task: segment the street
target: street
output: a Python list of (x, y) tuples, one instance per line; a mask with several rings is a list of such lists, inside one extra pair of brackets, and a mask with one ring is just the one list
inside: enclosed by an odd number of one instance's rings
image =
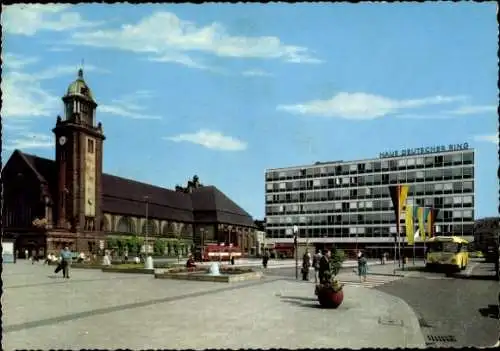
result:
[[(426, 273), (421, 276), (416, 275), (395, 281), (376, 287), (379, 290), (404, 299), (414, 310), (418, 315), (424, 335), (429, 346), (472, 347), (482, 347), (495, 345), (499, 338), (500, 323), (498, 319), (498, 301), (499, 283), (493, 280), (494, 265), (482, 262), (474, 264), (470, 277), (458, 278), (447, 278), (438, 273)], [(429, 279), (432, 274), (438, 279)]]
[[(386, 270), (388, 274), (368, 274), (367, 283), (359, 283), (353, 268), (342, 268), (338, 276), (339, 280), (346, 285), (361, 286), (368, 288), (374, 288), (400, 298), (407, 302), (419, 317), (419, 321), (428, 346), (445, 347), (480, 347), (493, 345), (499, 340), (500, 322), (498, 318), (498, 301), (499, 283), (493, 279), (494, 275), (494, 264), (473, 260), (466, 272), (471, 274), (460, 278), (447, 277), (444, 273), (420, 272), (405, 272), (406, 277), (390, 276), (391, 265), (373, 267), (372, 272)], [(295, 268), (289, 267), (267, 269), (266, 276), (295, 280)], [(309, 279), (313, 280), (312, 271)]]

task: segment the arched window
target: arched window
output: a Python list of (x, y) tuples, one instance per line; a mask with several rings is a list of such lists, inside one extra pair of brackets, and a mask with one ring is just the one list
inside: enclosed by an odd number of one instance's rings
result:
[(149, 234), (154, 235), (152, 234), (157, 234), (157, 229), (156, 225), (154, 221), (150, 219), (146, 222), (143, 223), (142, 228), (142, 234)]
[(184, 239), (193, 239), (193, 234), (192, 225), (190, 224), (183, 223), (181, 230), (180, 236)]
[(101, 226), (101, 230), (105, 232), (113, 231), (112, 230), (109, 221), (107, 218), (108, 217), (103, 216)]
[(169, 238), (173, 238), (176, 237), (175, 233), (175, 229), (173, 223), (169, 222), (164, 227), (162, 235)]
[(134, 233), (136, 232), (134, 224), (131, 218), (127, 217), (122, 217), (119, 221), (117, 227), (117, 232), (124, 233)]

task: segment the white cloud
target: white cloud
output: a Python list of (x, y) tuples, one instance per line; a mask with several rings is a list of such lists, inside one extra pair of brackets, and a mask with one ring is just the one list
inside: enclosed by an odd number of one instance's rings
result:
[(6, 118), (24, 118), (44, 116), (48, 116), (56, 112), (59, 105), (59, 99), (46, 92), (41, 86), (39, 81), (33, 80), (28, 83), (24, 78), (15, 75), (7, 74), (3, 79), (1, 85), (3, 96), (3, 103), (1, 108), (2, 116)]
[(362, 93), (353, 93), (341, 92), (327, 100), (315, 100), (304, 103), (291, 105), (279, 105), (276, 109), (297, 114), (331, 117), (360, 120), (368, 120), (377, 118), (396, 113), (402, 110), (423, 107), (431, 105), (443, 104), (463, 100), (465, 97), (457, 96), (453, 96), (447, 97), (439, 96), (417, 99), (397, 100), (381, 96)]
[(484, 142), (493, 143), (498, 145), (499, 141), (499, 134), (497, 133), (498, 134), (484, 135), (478, 135), (474, 136), (474, 140), (478, 142)]
[(242, 72), (243, 77), (244, 76), (253, 77), (258, 77), (272, 76), (272, 74), (260, 69), (254, 69), (250, 70), (247, 70)]
[(48, 51), (53, 52), (64, 52), (71, 51), (72, 49), (68, 47), (62, 47), (54, 46), (56, 47), (52, 47), (48, 49)]
[(30, 149), (41, 149), (50, 148), (54, 147), (54, 139), (53, 135), (42, 134), (38, 133), (23, 133), (13, 139), (7, 141), (5, 146), (5, 150), (10, 150), (19, 149), (23, 150)]
[[(26, 118), (44, 116), (49, 116), (57, 113), (60, 107), (60, 97), (53, 96), (41, 86), (41, 81), (53, 79), (60, 76), (73, 74), (76, 78), (77, 66), (57, 66), (53, 67), (33, 73), (26, 73), (21, 70), (30, 64), (37, 62), (37, 58), (29, 58), (23, 57), (13, 54), (6, 54), (4, 63), (7, 69), (2, 81), (1, 86), (3, 94), (3, 102), (1, 110), (3, 117), (10, 118)], [(105, 71), (96, 68), (95, 66), (89, 65), (85, 67), (85, 71)]]
[(162, 117), (145, 113), (144, 114), (145, 108), (141, 103), (142, 100), (147, 99), (154, 95), (149, 91), (141, 90), (133, 94), (129, 94), (117, 99), (112, 100), (110, 104), (104, 104), (99, 106), (99, 112), (104, 113), (135, 119), (162, 119)]
[(2, 52), (2, 63), (4, 67), (4, 68), (16, 70), (21, 69), (26, 66), (34, 63), (38, 62), (38, 58), (34, 57), (27, 57), (20, 55), (9, 53), (3, 54)]
[(31, 4), (15, 4), (13, 5), (2, 6), (3, 13), (2, 20), (3, 30), (7, 33), (20, 35), (31, 36), (35, 34), (39, 31), (63, 31), (81, 28), (92, 27), (100, 23), (91, 22), (84, 20), (77, 12), (67, 12), (66, 10), (70, 8), (70, 5), (57, 5), (53, 4), (49, 5)]
[(168, 53), (170, 54), (165, 54), (159, 57), (150, 57), (149, 60), (155, 62), (168, 62), (177, 63), (188, 67), (200, 69), (209, 69), (209, 67), (196, 61), (192, 58), (187, 55), (183, 54), (175, 53)]
[(216, 150), (233, 151), (241, 151), (247, 149), (247, 143), (230, 136), (226, 136), (221, 133), (216, 131), (204, 130), (197, 131), (199, 132), (188, 134), (182, 134), (172, 137), (167, 137), (163, 139), (168, 140), (175, 142), (188, 142), (200, 145), (207, 148)]
[(281, 42), (279, 38), (271, 36), (252, 37), (234, 36), (230, 35), (222, 25), (215, 22), (204, 27), (198, 27), (195, 23), (178, 18), (175, 14), (168, 12), (157, 12), (133, 24), (125, 24), (119, 29), (102, 30), (78, 32), (73, 33), (71, 44), (113, 48), (139, 53), (148, 53), (160, 60), (188, 65), (195, 68), (201, 68), (186, 56), (179, 55), (195, 51), (226, 57), (277, 59), (297, 63), (316, 63), (320, 61), (310, 56), (310, 51), (304, 47), (286, 45)]
[(497, 106), (493, 105), (467, 105), (459, 107), (457, 109), (448, 111), (446, 112), (455, 115), (461, 115), (478, 114), (492, 112), (496, 112), (497, 110)]

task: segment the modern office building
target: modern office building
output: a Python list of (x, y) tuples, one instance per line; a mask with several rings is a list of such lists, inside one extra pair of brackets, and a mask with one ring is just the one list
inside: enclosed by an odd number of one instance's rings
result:
[[(389, 191), (389, 185), (409, 184), (408, 205), (432, 207), (440, 209), (436, 221), (436, 232), (466, 237), (471, 241), (474, 221), (474, 150), (465, 144), (410, 149), (382, 153), (375, 159), (352, 161), (318, 162), (312, 165), (272, 169), (266, 170), (266, 227), (267, 241), (277, 243), (293, 243), (293, 226), (298, 225), (298, 245), (307, 243), (318, 247), (334, 245), (346, 249), (388, 249), (393, 247), (396, 236), (396, 219)], [(405, 241), (404, 215), (401, 219), (401, 241)]]

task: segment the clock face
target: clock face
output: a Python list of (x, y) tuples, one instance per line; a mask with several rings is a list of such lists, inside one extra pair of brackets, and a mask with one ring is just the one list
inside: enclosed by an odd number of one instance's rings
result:
[(59, 143), (60, 145), (64, 145), (66, 143), (67, 139), (65, 136), (61, 136), (59, 139)]

